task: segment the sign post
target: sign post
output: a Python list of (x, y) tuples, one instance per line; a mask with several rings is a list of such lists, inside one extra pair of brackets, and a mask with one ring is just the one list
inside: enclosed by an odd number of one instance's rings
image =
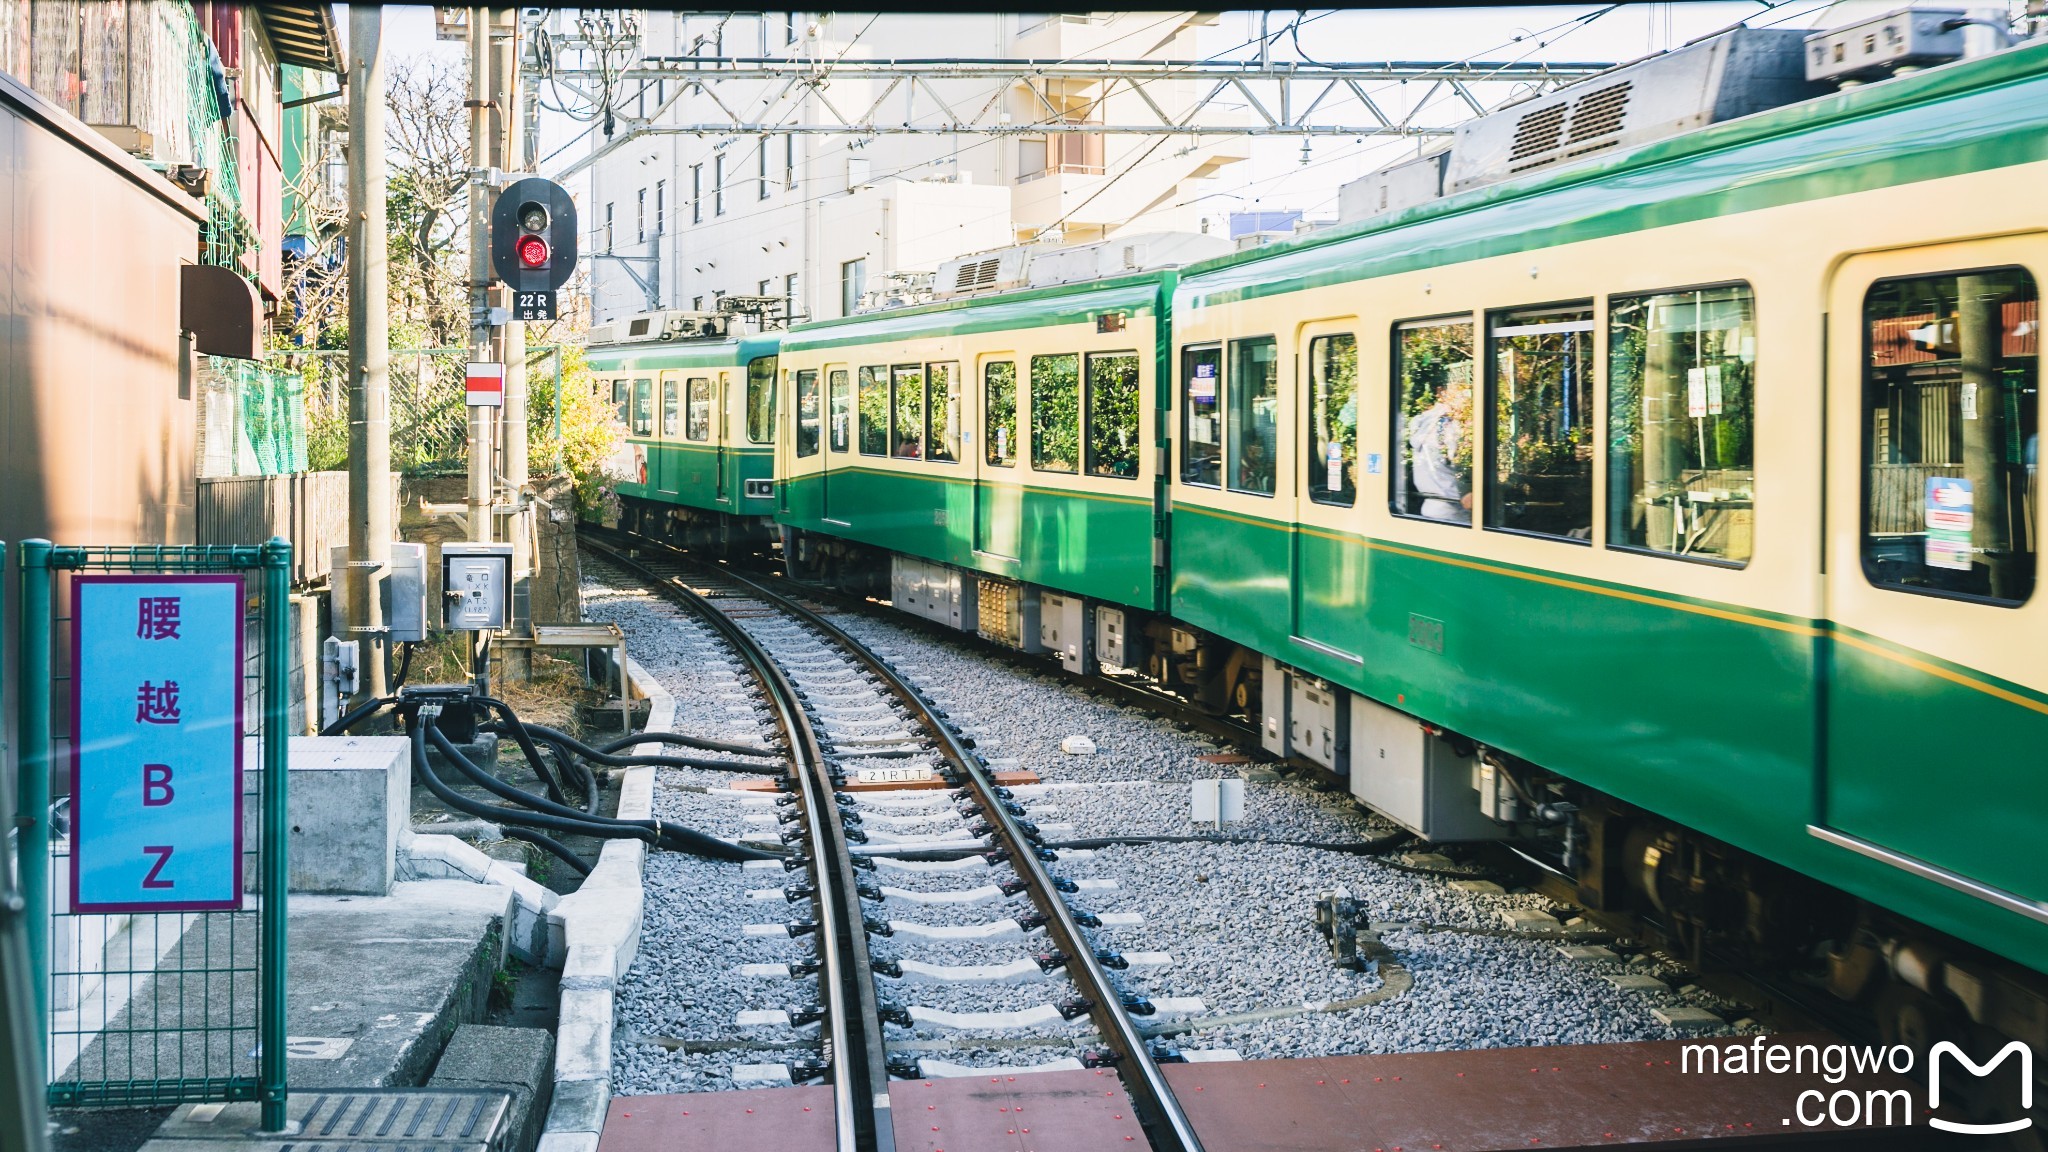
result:
[(242, 907), (242, 580), (239, 575), (79, 575), (72, 576), (71, 907), (78, 913), (234, 911)]
[(466, 369), (466, 402), (469, 407), (502, 406), (504, 401), (504, 365), (500, 363), (469, 362)]

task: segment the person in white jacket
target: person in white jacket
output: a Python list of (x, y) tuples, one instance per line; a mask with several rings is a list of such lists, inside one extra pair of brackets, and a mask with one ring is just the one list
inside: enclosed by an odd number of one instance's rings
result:
[(1470, 524), (1473, 499), (1467, 482), (1453, 465), (1453, 457), (1466, 431), (1447, 401), (1448, 386), (1440, 383), (1436, 386), (1433, 405), (1411, 417), (1407, 431), (1407, 441), (1410, 451), (1410, 477), (1413, 488), (1423, 499), (1419, 514), (1424, 517), (1449, 522)]

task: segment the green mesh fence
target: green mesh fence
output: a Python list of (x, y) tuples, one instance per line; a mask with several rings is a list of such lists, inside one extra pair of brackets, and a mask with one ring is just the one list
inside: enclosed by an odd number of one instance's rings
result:
[[(465, 380), (468, 352), (462, 348), (394, 349), (389, 353), (390, 452), (393, 469), (409, 476), (455, 475), (466, 472), (468, 457), (468, 413)], [(271, 362), (299, 375), (304, 382), (308, 458), (314, 471), (346, 467), (348, 426), (347, 355), (342, 351), (277, 354)], [(527, 351), (531, 419), (538, 424), (551, 423), (560, 437), (554, 387), (544, 382), (559, 379), (560, 357), (556, 347), (536, 344)]]
[(202, 358), (200, 397), (200, 474), (205, 476), (276, 475), (308, 471), (310, 464), (306, 384), (303, 373), (254, 361), (209, 356)]

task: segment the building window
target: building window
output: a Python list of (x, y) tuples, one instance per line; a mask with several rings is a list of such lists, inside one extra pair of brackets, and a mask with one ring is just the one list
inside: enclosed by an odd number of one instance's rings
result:
[(783, 136), (784, 152), (784, 181), (786, 189), (794, 191), (797, 187), (796, 168), (796, 136), (793, 132)]
[(655, 230), (657, 235), (665, 234), (666, 222), (665, 214), (666, 202), (666, 180), (659, 180), (655, 187), (655, 212), (654, 216)]
[(865, 290), (865, 258), (842, 263), (842, 315), (853, 315), (857, 310)]
[(608, 253), (614, 251), (614, 202), (607, 202), (604, 209), (603, 222), (603, 251)]
[(1273, 495), (1276, 473), (1278, 382), (1277, 343), (1271, 336), (1231, 342), (1231, 372), (1226, 406), (1229, 488), (1233, 491), (1269, 496)]
[(647, 235), (647, 190), (643, 188), (637, 191), (636, 226), (636, 242), (645, 242)]
[(1222, 463), (1221, 346), (1184, 349), (1182, 360), (1183, 392), (1181, 442), (1181, 479), (1185, 484), (1220, 488)]
[(702, 208), (702, 185), (703, 167), (701, 163), (690, 165), (691, 191), (691, 214), (693, 223), (701, 223), (703, 219)]
[(1032, 356), (1029, 366), (1029, 380), (1032, 438), (1032, 469), (1045, 472), (1074, 473), (1078, 471), (1080, 418), (1079, 407), (1079, 357), (1075, 353)]
[(1489, 369), (1492, 466), (1487, 477), (1486, 522), (1492, 528), (1590, 543), (1592, 518), (1592, 383), (1593, 311), (1590, 302), (1493, 314), (1489, 319)]
[(1087, 359), (1084, 410), (1086, 425), (1086, 470), (1091, 475), (1124, 478), (1137, 478), (1140, 464), (1140, 413), (1139, 358), (1135, 352), (1088, 355)]
[(862, 455), (888, 456), (889, 385), (887, 368), (861, 367), (858, 371), (858, 388), (859, 450)]
[(1035, 178), (1044, 174), (1047, 168), (1048, 152), (1048, 140), (1044, 137), (1027, 137), (1019, 139), (1019, 162), (1018, 171), (1020, 180)]
[(764, 137), (759, 142), (757, 149), (757, 166), (758, 200), (768, 200), (770, 193), (769, 164), (769, 141)]
[(721, 153), (714, 156), (714, 165), (712, 181), (712, 190), (715, 216), (721, 216), (725, 214), (724, 190), (725, 186), (725, 155)]
[(784, 278), (785, 323), (793, 322), (798, 314), (798, 301), (799, 273), (789, 273)]
[(1609, 381), (1608, 546), (1742, 564), (1751, 557), (1754, 524), (1753, 377), (1756, 343), (1754, 299), (1746, 285), (1610, 299), (1608, 314)]
[(814, 456), (818, 453), (820, 445), (821, 419), (818, 373), (814, 370), (800, 370), (795, 375), (797, 422), (795, 447), (798, 458)]
[(954, 462), (959, 456), (958, 398), (955, 388), (959, 365), (951, 363), (934, 363), (926, 366), (926, 407), (928, 427), (925, 443), (927, 458), (935, 461)]
[(1863, 304), (1863, 568), (1868, 581), (1879, 587), (2014, 606), (2028, 600), (2036, 579), (2034, 532), (2039, 393), (2038, 293), (2034, 279), (2023, 269), (2007, 267), (1880, 281), (1870, 287)]
[(844, 453), (850, 451), (853, 410), (853, 402), (848, 374), (843, 368), (829, 372), (830, 446), (832, 452)]
[(1356, 502), (1355, 476), (1358, 416), (1357, 395), (1357, 341), (1351, 334), (1317, 337), (1310, 342), (1308, 361), (1309, 395), (1307, 442), (1314, 450), (1304, 462), (1309, 496), (1313, 501), (1349, 506)]
[(1439, 319), (1404, 322), (1395, 327), (1395, 367), (1391, 512), (1467, 526), (1471, 523), (1474, 447), (1474, 324), (1468, 319)]
[(990, 362), (984, 368), (984, 429), (985, 459), (991, 466), (1012, 467), (1016, 461), (1017, 437), (1017, 409), (1016, 364), (1008, 361)]
[(767, 299), (771, 294), (771, 287), (773, 283), (772, 279), (764, 279), (757, 282), (757, 296)]
[(704, 298), (702, 295), (692, 296), (691, 310), (701, 312), (704, 308)]

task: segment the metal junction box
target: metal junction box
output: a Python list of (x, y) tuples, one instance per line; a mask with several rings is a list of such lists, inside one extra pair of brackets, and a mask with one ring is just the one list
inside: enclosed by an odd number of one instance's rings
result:
[(1952, 61), (1964, 56), (1967, 12), (1962, 9), (1903, 8), (1857, 23), (1806, 36), (1806, 75), (1809, 80), (1832, 81), (1869, 74), (1880, 74), (1902, 66), (1924, 66)]
[(1077, 674), (1086, 674), (1092, 671), (1093, 655), (1084, 600), (1079, 597), (1044, 592), (1040, 598), (1040, 641), (1044, 648), (1057, 654), (1063, 668)]
[(898, 555), (893, 558), (891, 578), (892, 604), (902, 611), (961, 631), (975, 631), (977, 627), (977, 582), (950, 566)]
[(425, 544), (394, 541), (390, 546), (390, 560), (387, 579), (383, 582), (384, 618), (389, 630), (389, 639), (394, 642), (416, 642), (424, 640), (427, 626)]
[(983, 638), (1032, 655), (1044, 651), (1040, 641), (1040, 605), (1037, 590), (1033, 587), (989, 576), (977, 576), (972, 580), (976, 587), (977, 603), (976, 630)]
[(1098, 605), (1095, 612), (1095, 652), (1098, 663), (1124, 669), (1137, 669), (1143, 667), (1147, 655), (1148, 645), (1140, 614), (1120, 608)]
[(1261, 745), (1264, 750), (1278, 757), (1292, 757), (1312, 762), (1341, 775), (1349, 770), (1349, 734), (1352, 718), (1344, 703), (1351, 693), (1299, 672), (1265, 656), (1260, 689), (1262, 705)]
[(1482, 815), (1471, 758), (1457, 754), (1449, 741), (1425, 730), (1417, 719), (1355, 694), (1352, 698), (1350, 791), (1357, 799), (1427, 840), (1439, 842), (1501, 839), (1511, 830)]
[(508, 543), (447, 543), (442, 546), (441, 561), (443, 596), (443, 627), (452, 630), (474, 631), (501, 629), (509, 625), (512, 545)]

